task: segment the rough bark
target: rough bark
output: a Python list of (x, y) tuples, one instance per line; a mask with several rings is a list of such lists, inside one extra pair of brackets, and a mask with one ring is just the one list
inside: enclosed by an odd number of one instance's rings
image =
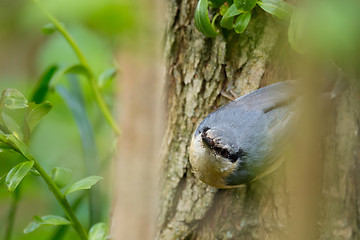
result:
[[(297, 232), (291, 228), (293, 206), (289, 194), (295, 185), (288, 184), (290, 171), (286, 171), (287, 163), (283, 164), (275, 173), (266, 177), (261, 181), (257, 181), (236, 189), (226, 190), (219, 190), (211, 187), (194, 178), (188, 159), (188, 149), (192, 134), (199, 122), (210, 112), (228, 101), (221, 96), (221, 91), (231, 89), (241, 95), (245, 94), (264, 85), (287, 79), (291, 76), (286, 66), (286, 61), (278, 61), (275, 55), (281, 55), (284, 47), (281, 24), (275, 22), (273, 18), (261, 11), (256, 11), (245, 33), (241, 35), (227, 34), (220, 35), (214, 39), (207, 39), (195, 29), (193, 17), (197, 1), (181, 0), (168, 2), (168, 18), (165, 36), (165, 53), (167, 61), (166, 87), (167, 97), (167, 128), (162, 149), (163, 153), (162, 158), (163, 167), (157, 239), (295, 239), (291, 234)], [(357, 97), (358, 89), (356, 85), (339, 103), (334, 135), (327, 138), (327, 146), (331, 151), (326, 152), (323, 166), (322, 199), (320, 219), (314, 215), (315, 223), (320, 220), (320, 228), (316, 228), (316, 233), (311, 235), (325, 239), (356, 239), (358, 228), (359, 202), (358, 198), (359, 190), (356, 186), (359, 161), (357, 152), (358, 144), (358, 123), (359, 101)]]
[(326, 140), (325, 145), (323, 170), (322, 197), (321, 201), (319, 226), (320, 226), (320, 239), (337, 239), (342, 240), (355, 239), (359, 239), (360, 219), (360, 153), (359, 142), (360, 107), (359, 94), (360, 90), (358, 80), (352, 79), (349, 84), (349, 88), (346, 94), (337, 102), (336, 113), (334, 117), (335, 121), (332, 133)]

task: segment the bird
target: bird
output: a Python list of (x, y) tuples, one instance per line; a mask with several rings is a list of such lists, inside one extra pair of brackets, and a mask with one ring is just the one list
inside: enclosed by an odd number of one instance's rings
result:
[(194, 132), (189, 149), (189, 158), (192, 170), (196, 177), (207, 184), (214, 187), (224, 189), (238, 187), (262, 177), (274, 171), (280, 166), (284, 159), (284, 154), (289, 145), (292, 136), (291, 132), (296, 114), (294, 109), (299, 98), (299, 91), (295, 80), (289, 80), (270, 85), (256, 90), (238, 98), (219, 108), (205, 117)]

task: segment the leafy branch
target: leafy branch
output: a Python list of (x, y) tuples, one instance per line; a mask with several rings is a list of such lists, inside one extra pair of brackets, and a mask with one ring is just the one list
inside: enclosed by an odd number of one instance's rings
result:
[[(292, 9), (287, 3), (282, 0), (212, 0), (199, 0), (195, 13), (195, 24), (198, 30), (208, 37), (212, 38), (217, 36), (220, 32), (215, 23), (217, 16), (221, 15), (219, 24), (221, 28), (230, 30), (234, 29), (235, 32), (239, 34), (243, 33), (247, 27), (251, 18), (251, 14), (256, 5), (257, 5), (265, 11), (273, 15), (279, 19), (283, 19), (288, 18), (291, 14)], [(210, 8), (217, 12), (211, 23), (210, 21), (208, 8)]]
[[(97, 104), (100, 110), (109, 124), (117, 135), (120, 135), (120, 130), (112, 116), (111, 112), (106, 104), (104, 99), (98, 86), (96, 79), (97, 79), (94, 73), (91, 69), (89, 64), (84, 55), (75, 41), (64, 26), (48, 11), (42, 6), (38, 0), (32, 0), (39, 8), (51, 22), (53, 24), (48, 25), (43, 28), (43, 32), (48, 34), (52, 33), (56, 30), (60, 32), (74, 51), (81, 65), (80, 66), (81, 70), (86, 74), (84, 74), (87, 78), (94, 95)], [(75, 69), (68, 69), (68, 73)]]
[[(26, 143), (29, 138), (31, 133), (40, 121), (42, 117), (46, 115), (51, 109), (51, 104), (47, 102), (39, 104), (29, 103), (21, 93), (14, 89), (4, 90), (1, 96), (0, 103), (0, 150), (5, 151), (14, 151), (20, 154), (26, 160), (16, 165), (6, 174), (0, 179), (0, 183), (4, 182), (9, 192), (15, 191), (18, 186), (25, 176), (29, 174), (34, 167), (36, 174), (41, 176), (49, 188), (64, 211), (68, 219), (57, 216), (50, 215), (41, 217), (35, 216), (33, 220), (23, 232), (28, 233), (33, 231), (42, 225), (72, 225), (80, 238), (84, 240), (88, 239), (87, 233), (82, 225), (79, 221), (67, 200), (66, 195), (79, 190), (89, 189), (102, 178), (98, 176), (91, 176), (83, 179), (73, 184), (66, 189), (64, 194), (60, 189), (67, 185), (69, 177), (69, 171), (61, 168), (54, 168), (52, 172), (52, 177), (50, 177), (31, 153)], [(99, 228), (97, 224), (92, 227), (94, 227)], [(105, 231), (107, 228), (100, 228)], [(18, 116), (24, 114), (19, 118)]]

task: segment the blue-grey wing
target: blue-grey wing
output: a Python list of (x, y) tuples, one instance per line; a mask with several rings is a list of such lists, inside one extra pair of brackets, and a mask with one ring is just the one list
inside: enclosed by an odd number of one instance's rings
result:
[(296, 85), (296, 81), (286, 81), (277, 83), (261, 88), (243, 96), (238, 98), (230, 104), (242, 108), (247, 108), (253, 110), (261, 110), (266, 113), (279, 106), (285, 105), (291, 103), (298, 95), (298, 88)]
[(290, 141), (291, 135), (291, 126), (294, 119), (294, 106), (296, 102), (297, 94), (297, 88), (293, 81), (285, 81), (262, 88), (243, 96), (224, 106), (224, 112), (238, 112), (237, 117), (227, 117), (230, 122), (236, 121), (240, 122), (237, 129), (232, 132), (237, 135), (237, 147), (241, 148), (247, 153), (247, 157), (242, 164), (245, 168), (239, 166), (238, 171), (228, 178), (228, 184), (235, 185), (243, 181), (248, 181), (261, 175), (273, 166), (285, 151)]

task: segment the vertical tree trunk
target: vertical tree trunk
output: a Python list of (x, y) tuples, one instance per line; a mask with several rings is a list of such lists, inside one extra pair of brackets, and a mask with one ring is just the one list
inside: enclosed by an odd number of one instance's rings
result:
[(349, 83), (349, 90), (337, 103), (334, 128), (331, 134), (326, 140), (325, 144), (323, 172), (323, 181), (321, 195), (320, 218), (319, 223), (320, 239), (337, 239), (341, 240), (356, 239), (360, 238), (359, 226), (360, 218), (360, 140), (359, 135), (360, 113), (360, 100), (359, 96), (360, 90), (358, 80), (352, 78)]
[[(242, 95), (268, 84), (290, 78), (291, 74), (286, 65), (287, 59), (283, 55), (286, 39), (283, 35), (281, 24), (276, 23), (271, 16), (258, 9), (252, 18), (246, 31), (242, 35), (228, 34), (221, 34), (214, 39), (206, 38), (194, 28), (194, 14), (197, 1), (179, 0), (168, 2), (168, 15), (165, 43), (165, 53), (167, 61), (166, 91), (167, 95), (167, 128), (164, 141), (162, 159), (163, 167), (157, 239), (295, 239), (291, 226), (294, 209), (289, 193), (295, 185), (288, 184), (291, 172), (286, 170), (286, 163), (274, 173), (260, 181), (253, 182), (237, 189), (219, 190), (211, 187), (194, 178), (188, 159), (188, 149), (192, 134), (199, 123), (208, 113), (227, 102), (221, 95), (221, 91), (231, 89)], [(319, 220), (319, 226), (312, 235), (324, 239), (354, 239), (358, 236), (359, 192), (356, 184), (359, 180), (358, 135), (359, 108), (358, 87), (354, 82), (349, 94), (345, 94), (338, 106), (335, 131), (334, 135), (328, 138), (326, 147), (332, 151), (326, 151), (322, 167), (323, 175), (321, 197), (320, 215), (314, 215), (316, 224)]]

